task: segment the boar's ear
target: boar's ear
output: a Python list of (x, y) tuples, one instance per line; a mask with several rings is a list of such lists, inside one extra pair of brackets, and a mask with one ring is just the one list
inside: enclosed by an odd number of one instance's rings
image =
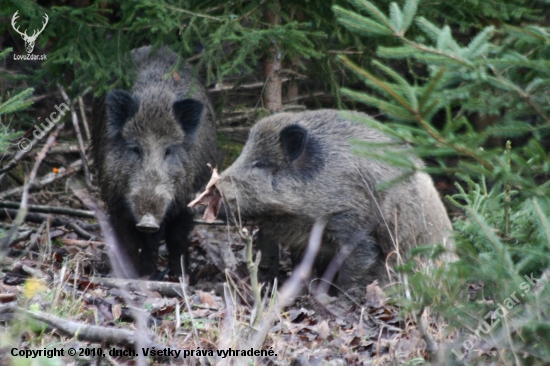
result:
[(201, 121), (201, 117), (204, 109), (204, 104), (198, 100), (192, 99), (183, 99), (175, 102), (173, 106), (174, 115), (180, 124), (182, 128), (185, 132), (189, 134), (195, 131)]
[(280, 140), (282, 147), (283, 151), (291, 162), (298, 158), (302, 153), (304, 149), (306, 142), (307, 134), (307, 130), (297, 125), (291, 125), (286, 127), (281, 131), (280, 136)]
[(110, 137), (114, 137), (121, 131), (125, 123), (139, 110), (139, 103), (130, 93), (120, 90), (113, 90), (106, 96), (106, 104), (108, 123), (108, 132)]

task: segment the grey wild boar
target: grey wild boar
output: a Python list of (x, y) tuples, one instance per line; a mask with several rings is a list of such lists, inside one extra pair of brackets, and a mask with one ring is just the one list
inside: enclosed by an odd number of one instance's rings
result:
[[(372, 142), (391, 143), (391, 139), (379, 132), (342, 118), (336, 110), (319, 110), (294, 114), (281, 113), (262, 119), (252, 129), (241, 154), (233, 164), (223, 172), (217, 185), (235, 215), (240, 214), (242, 219), (256, 222), (260, 228), (257, 244), (262, 253), (260, 267), (268, 274), (277, 274), (279, 262), (279, 244), (288, 247), (294, 264), (300, 260), (307, 246), (311, 229), (317, 218), (327, 222), (320, 250), (315, 262), (316, 275), (326, 277), (341, 288), (347, 289), (357, 285), (366, 285), (376, 279), (382, 283), (388, 281), (386, 262), (391, 264), (396, 255), (405, 256), (411, 247), (421, 244), (444, 243), (450, 232), (451, 224), (431, 179), (427, 174), (418, 172), (386, 190), (377, 190), (376, 185), (402, 176), (404, 171), (385, 163), (356, 155), (351, 149), (350, 139), (359, 139)], [(411, 157), (418, 167), (424, 166), (419, 159)], [(407, 155), (407, 146), (394, 146), (402, 151)]]
[[(215, 122), (213, 108), (206, 91), (188, 64), (165, 46), (154, 53), (151, 47), (143, 47), (132, 51), (133, 62), (138, 77), (130, 91), (112, 90), (100, 101), (94, 114), (93, 147), (98, 173), (100, 193), (106, 205), (110, 222), (120, 247), (126, 252), (134, 267), (140, 275), (151, 274), (156, 268), (159, 240), (164, 236), (170, 258), (170, 270), (175, 274), (181, 273), (180, 258), (183, 254), (187, 265), (188, 236), (193, 226), (193, 216), (186, 206), (192, 195), (206, 183), (210, 174), (208, 163), (214, 164), (217, 156)], [(181, 66), (174, 70), (179, 61)]]

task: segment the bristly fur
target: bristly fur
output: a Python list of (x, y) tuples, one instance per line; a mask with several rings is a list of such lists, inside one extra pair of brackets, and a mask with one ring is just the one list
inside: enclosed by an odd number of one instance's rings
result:
[[(143, 47), (132, 51), (133, 63), (137, 73), (137, 79), (130, 91), (115, 90), (99, 100), (94, 109), (93, 148), (98, 174), (101, 197), (105, 202), (119, 244), (125, 249), (133, 264), (141, 275), (149, 274), (155, 270), (159, 241), (164, 235), (170, 256), (170, 268), (176, 274), (181, 273), (180, 256), (187, 257), (188, 236), (193, 226), (193, 218), (186, 205), (192, 194), (203, 187), (210, 175), (209, 163), (215, 165), (217, 159), (215, 117), (212, 105), (205, 89), (188, 64), (165, 46), (154, 53), (151, 47)], [(137, 231), (136, 224), (144, 217), (152, 218), (161, 229), (153, 233)]]
[[(345, 289), (355, 285), (365, 286), (375, 279), (385, 283), (387, 279), (385, 262), (393, 263), (394, 254), (405, 256), (412, 247), (421, 244), (443, 243), (450, 233), (451, 225), (443, 205), (430, 177), (424, 173), (418, 172), (385, 191), (376, 190), (377, 185), (400, 177), (404, 172), (398, 168), (376, 160), (364, 158), (352, 152), (350, 139), (360, 139), (373, 142), (392, 142), (390, 138), (377, 131), (344, 119), (334, 110), (319, 110), (294, 114), (282, 113), (262, 119), (251, 129), (249, 138), (241, 154), (234, 164), (222, 173), (219, 186), (235, 214), (240, 213), (243, 219), (256, 221), (260, 228), (257, 247), (262, 251), (260, 267), (273, 276), (278, 272), (278, 245), (289, 247), (294, 262), (299, 261), (307, 245), (310, 231), (315, 221), (320, 218), (327, 221), (322, 247), (316, 261), (317, 276), (322, 276), (332, 263), (338, 266), (336, 285)], [(392, 148), (407, 154), (407, 147), (396, 145)], [(422, 161), (411, 156), (418, 168), (423, 167)]]

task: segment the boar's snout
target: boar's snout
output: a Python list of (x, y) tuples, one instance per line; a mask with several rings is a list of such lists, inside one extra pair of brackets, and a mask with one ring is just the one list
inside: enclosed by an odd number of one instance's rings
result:
[(159, 230), (160, 226), (155, 218), (152, 214), (145, 214), (136, 225), (137, 230), (142, 232), (149, 233), (153, 233)]
[(174, 189), (173, 185), (166, 181), (160, 173), (156, 171), (150, 171), (140, 175), (136, 181), (128, 199), (129, 206), (136, 221), (136, 229), (142, 232), (151, 233), (158, 231), (162, 225), (165, 215), (174, 199)]

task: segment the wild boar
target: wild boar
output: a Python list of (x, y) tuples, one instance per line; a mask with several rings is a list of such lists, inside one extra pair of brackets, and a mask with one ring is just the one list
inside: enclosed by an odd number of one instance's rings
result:
[(120, 246), (125, 251), (139, 275), (149, 275), (156, 269), (159, 241), (164, 236), (169, 254), (169, 269), (176, 275), (181, 273), (180, 258), (182, 254), (187, 265), (188, 236), (193, 226), (193, 216), (186, 206), (192, 195), (207, 182), (210, 172), (207, 163), (215, 164), (217, 158), (215, 116), (212, 105), (205, 89), (189, 65), (165, 46), (154, 52), (150, 46), (131, 51), (137, 78), (130, 91), (112, 90), (98, 104), (94, 114), (93, 149), (98, 172), (100, 194), (106, 205), (110, 222)]
[[(410, 248), (420, 244), (445, 243), (450, 232), (451, 224), (430, 176), (419, 171), (385, 190), (377, 189), (377, 185), (403, 176), (403, 170), (383, 162), (362, 157), (352, 151), (351, 139), (391, 144), (392, 140), (380, 132), (343, 118), (334, 110), (318, 110), (294, 114), (282, 113), (264, 118), (251, 128), (249, 137), (239, 158), (222, 173), (217, 186), (232, 211), (244, 220), (256, 221), (260, 229), (257, 244), (261, 252), (260, 267), (272, 275), (278, 271), (279, 259), (279, 244), (288, 247), (294, 263), (300, 260), (307, 246), (311, 229), (317, 218), (327, 222), (320, 251), (314, 263), (318, 275), (333, 280), (336, 273), (335, 284), (344, 290), (356, 285), (364, 286), (376, 279), (382, 282), (388, 281), (386, 263), (392, 264), (395, 255), (406, 256)], [(409, 156), (418, 168), (423, 168), (422, 160)], [(392, 147), (408, 155), (407, 146), (397, 146)]]

